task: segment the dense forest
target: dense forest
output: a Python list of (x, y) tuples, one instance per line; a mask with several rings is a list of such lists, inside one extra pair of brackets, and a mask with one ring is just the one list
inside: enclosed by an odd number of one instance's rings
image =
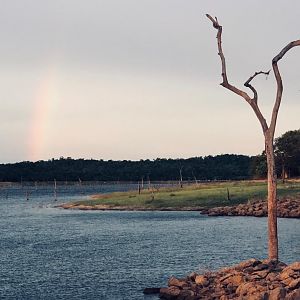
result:
[[(55, 179), (59, 181), (138, 181), (151, 179), (151, 181), (182, 180), (186, 181), (207, 180), (237, 180), (259, 178), (265, 178), (267, 170), (265, 152), (260, 155), (250, 157), (243, 155), (226, 154), (214, 156), (197, 157), (185, 159), (161, 159), (133, 161), (124, 160), (120, 161), (105, 160), (61, 158), (44, 161), (30, 162), (28, 161), (10, 164), (0, 164), (0, 181), (9, 181), (13, 182), (28, 181), (51, 181)], [(275, 140), (275, 148), (277, 171), (277, 175), (284, 178), (300, 176), (300, 130), (296, 130), (287, 132)]]
[(23, 162), (12, 164), (4, 164), (0, 165), (0, 181), (49, 181), (55, 179), (61, 181), (74, 181), (78, 180), (87, 181), (95, 180), (100, 181), (130, 181), (149, 180), (153, 181), (174, 180), (179, 180), (181, 175), (184, 180), (215, 180), (238, 179), (246, 179), (251, 178), (251, 157), (240, 155), (219, 155), (217, 156), (198, 157), (186, 159), (163, 159), (132, 161), (123, 160), (121, 161), (103, 160), (62, 158), (45, 161), (31, 162)]

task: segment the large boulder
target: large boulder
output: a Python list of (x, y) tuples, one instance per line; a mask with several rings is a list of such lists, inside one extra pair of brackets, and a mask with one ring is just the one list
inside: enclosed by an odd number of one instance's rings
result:
[(269, 292), (269, 296), (268, 300), (281, 300), (285, 299), (286, 293), (286, 289), (281, 287), (278, 287), (274, 289)]

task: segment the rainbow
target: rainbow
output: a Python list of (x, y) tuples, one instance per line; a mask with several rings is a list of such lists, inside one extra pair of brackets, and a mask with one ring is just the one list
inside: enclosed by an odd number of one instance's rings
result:
[(42, 157), (46, 155), (45, 149), (48, 141), (47, 140), (49, 132), (51, 128), (51, 115), (53, 111), (53, 108), (57, 105), (58, 101), (57, 76), (57, 68), (53, 66), (47, 68), (47, 70), (44, 75), (41, 79), (36, 90), (33, 101), (33, 113), (30, 124), (28, 139), (28, 152), (27, 156), (30, 161), (36, 161), (42, 159)]

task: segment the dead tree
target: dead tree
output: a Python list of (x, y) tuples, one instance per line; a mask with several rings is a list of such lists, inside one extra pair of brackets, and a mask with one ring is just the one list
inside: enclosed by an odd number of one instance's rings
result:
[(182, 165), (179, 169), (179, 176), (180, 174), (179, 182), (180, 188), (183, 188), (183, 184), (182, 169)]
[(278, 61), (291, 49), (296, 46), (300, 46), (300, 40), (296, 40), (291, 42), (282, 49), (272, 60), (272, 66), (277, 85), (277, 90), (276, 97), (272, 113), (271, 120), (269, 125), (262, 114), (258, 105), (258, 94), (256, 89), (251, 85), (251, 81), (257, 76), (261, 74), (269, 75), (271, 70), (266, 72), (262, 71), (256, 72), (244, 83), (244, 86), (250, 89), (253, 93), (253, 97), (249, 97), (248, 93), (236, 87), (229, 82), (227, 74), (225, 58), (222, 47), (222, 27), (219, 23), (217, 18), (213, 18), (208, 14), (206, 15), (212, 23), (214, 28), (217, 29), (217, 35), (218, 55), (220, 56), (222, 68), (222, 81), (221, 86), (242, 97), (250, 105), (261, 125), (265, 140), (265, 149), (267, 158), (268, 176), (268, 253), (269, 259), (273, 259), (278, 260), (278, 245), (277, 222), (277, 181), (275, 168), (274, 151), (274, 136), (278, 112), (281, 102), (283, 90), (283, 85), (281, 76), (278, 65)]

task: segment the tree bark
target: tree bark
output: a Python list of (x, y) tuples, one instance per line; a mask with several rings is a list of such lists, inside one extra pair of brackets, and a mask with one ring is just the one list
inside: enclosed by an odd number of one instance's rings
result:
[(265, 135), (265, 149), (267, 158), (268, 174), (268, 233), (268, 252), (269, 259), (273, 259), (278, 260), (278, 245), (277, 222), (277, 183), (274, 153), (273, 139), (267, 132)]

